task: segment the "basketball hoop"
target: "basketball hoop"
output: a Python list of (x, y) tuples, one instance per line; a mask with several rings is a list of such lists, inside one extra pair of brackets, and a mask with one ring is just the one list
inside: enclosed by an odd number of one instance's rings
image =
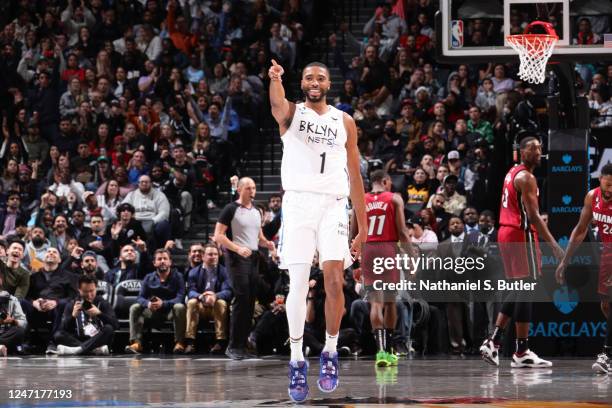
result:
[[(545, 80), (545, 69), (548, 61), (558, 40), (555, 30), (550, 23), (539, 21), (534, 21), (526, 27), (524, 34), (509, 35), (505, 38), (509, 44), (519, 55), (520, 60), (519, 77), (527, 82), (535, 84), (542, 84)], [(537, 26), (543, 27), (547, 34), (529, 34), (530, 30)]]

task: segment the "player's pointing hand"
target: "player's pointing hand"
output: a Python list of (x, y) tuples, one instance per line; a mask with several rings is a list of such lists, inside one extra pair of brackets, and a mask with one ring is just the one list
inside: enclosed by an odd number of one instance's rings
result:
[(281, 65), (280, 65), (273, 59), (271, 60), (272, 64), (272, 65), (269, 69), (268, 73), (271, 80), (281, 80), (282, 75), (284, 74), (284, 70)]

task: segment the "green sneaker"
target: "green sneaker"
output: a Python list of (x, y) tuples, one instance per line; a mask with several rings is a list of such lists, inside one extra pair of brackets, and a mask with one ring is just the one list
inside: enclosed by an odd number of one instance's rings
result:
[(392, 352), (388, 352), (386, 353), (386, 357), (388, 364), (388, 366), (397, 366), (398, 364), (399, 357), (394, 353)]
[(389, 362), (387, 355), (387, 354), (389, 354), (384, 351), (379, 351), (376, 355), (376, 360), (375, 365), (378, 367), (387, 367), (390, 365)]

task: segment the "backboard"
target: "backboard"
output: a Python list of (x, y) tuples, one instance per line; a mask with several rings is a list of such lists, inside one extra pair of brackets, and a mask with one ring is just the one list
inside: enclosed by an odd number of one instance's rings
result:
[(612, 60), (612, 0), (440, 0), (440, 11), (436, 14), (438, 58), (440, 62), (454, 63), (518, 61), (518, 54), (506, 43), (506, 35), (523, 33), (525, 26), (535, 20), (550, 22), (554, 27), (559, 39), (550, 61), (581, 62)]

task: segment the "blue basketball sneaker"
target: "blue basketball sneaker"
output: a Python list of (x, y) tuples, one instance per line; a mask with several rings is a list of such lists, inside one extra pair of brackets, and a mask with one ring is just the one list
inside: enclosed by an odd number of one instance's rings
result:
[(289, 377), (290, 381), (288, 389), (288, 394), (292, 401), (297, 402), (302, 402), (308, 397), (309, 389), (307, 382), (307, 377), (308, 365), (307, 361), (290, 361), (289, 366)]
[(338, 352), (331, 353), (327, 352), (322, 352), (320, 358), (320, 369), (319, 378), (317, 382), (319, 390), (326, 393), (333, 392), (337, 387), (339, 383), (338, 374)]

